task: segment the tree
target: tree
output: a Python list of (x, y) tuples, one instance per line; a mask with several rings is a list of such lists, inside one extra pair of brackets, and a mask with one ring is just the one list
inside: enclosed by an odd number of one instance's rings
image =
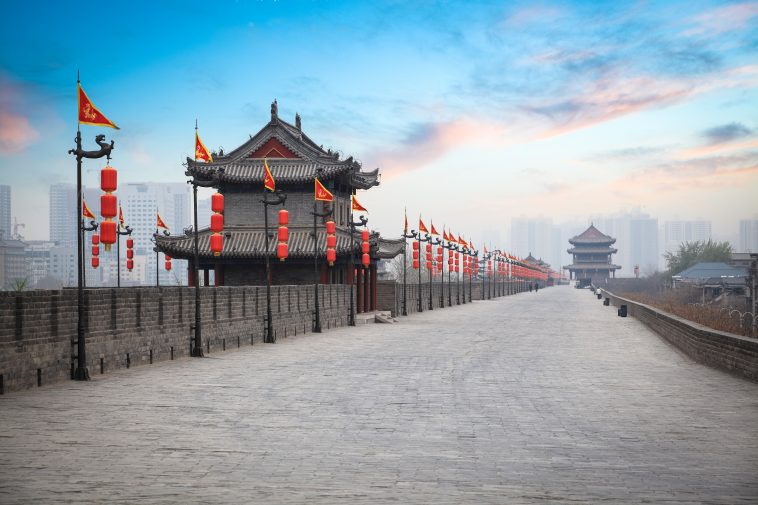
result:
[(700, 262), (723, 262), (727, 263), (731, 260), (732, 246), (728, 241), (720, 242), (715, 242), (710, 239), (707, 241), (701, 241), (687, 242), (680, 244), (678, 251), (674, 253), (665, 252), (664, 257), (667, 263), (668, 271), (668, 275), (675, 275)]

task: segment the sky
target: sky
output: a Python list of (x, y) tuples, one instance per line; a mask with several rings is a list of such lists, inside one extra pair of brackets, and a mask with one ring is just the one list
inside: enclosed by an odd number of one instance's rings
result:
[[(94, 104), (122, 129), (114, 130), (82, 126), (85, 143), (101, 132), (116, 142), (112, 162), (122, 182), (185, 182), (182, 160), (193, 153), (195, 119), (208, 148), (233, 150), (268, 122), (270, 103), (277, 98), (280, 116), (293, 123), (296, 111), (302, 116), (303, 130), (315, 141), (361, 161), (365, 170), (381, 168), (381, 185), (358, 196), (369, 211), (369, 226), (390, 237), (401, 233), (404, 207), (413, 222), (418, 214), (475, 239), (485, 230), (506, 230), (512, 217), (551, 217), (555, 222), (586, 220), (589, 216), (637, 208), (662, 220), (710, 218), (715, 229), (736, 231), (738, 219), (758, 217), (758, 2), (671, 1), (661, 2), (486, 2), (231, 1), (27, 2), (5, 5), (8, 23), (0, 34), (0, 183), (13, 186), (13, 214), (26, 224), (27, 239), (48, 238), (48, 185), (53, 182), (75, 182), (76, 162), (68, 153), (76, 133), (76, 74)], [(85, 184), (96, 185), (101, 161), (85, 161)]]

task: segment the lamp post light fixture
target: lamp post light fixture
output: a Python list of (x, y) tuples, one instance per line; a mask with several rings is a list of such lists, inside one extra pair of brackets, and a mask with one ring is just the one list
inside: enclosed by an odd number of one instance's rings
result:
[(264, 189), (264, 195), (261, 201), (264, 206), (264, 245), (265, 249), (264, 256), (265, 261), (266, 289), (267, 304), (266, 308), (267, 312), (266, 319), (266, 332), (264, 338), (264, 343), (275, 343), (276, 341), (273, 331), (271, 303), (271, 273), (270, 264), (269, 241), (268, 206), (273, 205), (283, 205), (286, 201), (286, 195), (279, 190), (275, 191), (271, 199), (268, 198), (268, 190)]
[(193, 264), (192, 273), (195, 290), (195, 320), (193, 328), (194, 330), (194, 342), (191, 346), (191, 357), (203, 357), (202, 335), (201, 324), (201, 310), (200, 287), (199, 264), (198, 212), (197, 195), (198, 187), (210, 188), (219, 185), (219, 180), (225, 169), (222, 167), (212, 172), (209, 179), (200, 179), (200, 173), (193, 167), (188, 167), (184, 174), (191, 179), (187, 183), (193, 185), (193, 218), (194, 222), (193, 229), (194, 240), (193, 249)]
[(433, 285), (434, 263), (435, 262), (430, 259), (434, 258), (434, 253), (433, 246), (441, 244), (441, 238), (433, 238), (430, 234), (428, 237), (428, 241), (432, 248), (430, 253), (431, 257), (428, 262), (431, 268), (427, 268), (429, 277), (429, 286), (430, 290), (429, 297), (429, 302), (428, 306), (430, 311), (433, 310)]
[[(407, 238), (414, 238), (415, 236), (413, 233), (409, 234), (404, 229), (404, 233), (400, 235), (404, 238), (403, 257), (403, 292), (402, 315), (407, 317), (407, 304), (406, 287), (407, 283), (406, 279), (407, 263), (406, 255), (407, 243)], [(419, 265), (420, 268), (420, 262)]]
[(349, 315), (348, 326), (355, 326), (355, 314), (354, 291), (353, 287), (356, 285), (355, 276), (356, 267), (354, 262), (355, 258), (355, 253), (354, 232), (355, 228), (361, 226), (365, 227), (368, 221), (368, 220), (365, 216), (361, 215), (358, 222), (353, 221), (353, 217), (352, 208), (351, 209), (349, 227), (350, 225), (350, 251), (348, 267), (351, 280), (350, 293)]
[(116, 246), (117, 252), (117, 287), (121, 287), (120, 280), (120, 236), (131, 236), (133, 229), (127, 225), (122, 231), (121, 226), (117, 226), (116, 230), (117, 238)]
[(77, 265), (78, 271), (77, 294), (77, 353), (76, 358), (77, 364), (73, 376), (74, 380), (89, 380), (86, 357), (86, 338), (84, 332), (83, 291), (84, 282), (83, 257), (84, 227), (80, 217), (82, 213), (82, 158), (97, 159), (104, 157), (110, 158), (110, 154), (114, 147), (114, 140), (108, 144), (105, 140), (105, 135), (99, 134), (95, 137), (95, 142), (101, 147), (97, 151), (83, 151), (82, 146), (81, 132), (78, 128), (75, 140), (77, 146), (67, 152), (77, 158), (77, 180), (76, 221), (78, 249), (78, 258)]
[[(411, 234), (419, 243), (419, 257), (418, 280), (418, 312), (423, 312), (422, 301), (421, 273), (422, 272), (421, 261), (421, 249), (420, 244), (426, 242), (431, 243), (432, 237), (430, 234), (426, 233), (424, 238), (421, 237), (421, 233), (411, 229)], [(431, 283), (430, 285), (430, 311), (431, 309)], [(429, 272), (430, 278), (431, 276), (431, 272)]]
[[(321, 327), (319, 305), (319, 292), (318, 288), (319, 284), (318, 259), (317, 225), (317, 218), (323, 218), (331, 216), (334, 210), (333, 206), (330, 206), (322, 212), (317, 212), (317, 204), (314, 199), (312, 215), (313, 215), (313, 229), (314, 261), (314, 286), (315, 314), (313, 332), (318, 333), (322, 332)], [(321, 171), (319, 168), (317, 178)]]
[[(153, 248), (156, 254), (156, 287), (159, 287), (159, 250), (157, 244), (157, 238), (159, 235), (160, 231), (157, 227), (152, 240), (155, 244), (154, 248)], [(168, 230), (163, 230), (163, 235), (167, 237), (171, 235)]]
[[(448, 261), (449, 265), (448, 270), (448, 306), (452, 307), (452, 299), (451, 295), (452, 289), (451, 279), (451, 275), (453, 268), (453, 264), (451, 260), (453, 254), (457, 249), (454, 243), (449, 240), (446, 245), (443, 241), (442, 247), (448, 250)], [(444, 271), (443, 274), (444, 277)]]

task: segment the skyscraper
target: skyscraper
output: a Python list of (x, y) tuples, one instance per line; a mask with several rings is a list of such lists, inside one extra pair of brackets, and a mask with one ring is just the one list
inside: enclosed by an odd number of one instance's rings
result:
[(706, 241), (711, 239), (712, 229), (711, 222), (706, 220), (678, 220), (674, 221), (664, 221), (664, 248), (666, 252), (675, 252), (683, 242)]
[(0, 185), (0, 240), (4, 237), (9, 239), (12, 235), (11, 220), (11, 187), (7, 185)]
[(758, 252), (758, 219), (746, 219), (739, 221), (739, 235), (738, 252), (750, 252), (754, 253)]
[(78, 206), (76, 203), (76, 188), (73, 184), (59, 183), (50, 185), (49, 200), (49, 232), (50, 240), (57, 243), (60, 246), (77, 248), (76, 222), (76, 214), (78, 214)]
[(618, 249), (615, 260), (623, 268), (617, 273), (617, 277), (630, 277), (634, 275), (634, 267), (639, 266), (641, 275), (646, 275), (654, 272), (660, 267), (660, 255), (658, 243), (658, 220), (638, 210), (628, 213), (621, 213), (610, 216), (592, 216), (592, 223), (608, 235), (616, 237), (617, 241), (614, 246)]

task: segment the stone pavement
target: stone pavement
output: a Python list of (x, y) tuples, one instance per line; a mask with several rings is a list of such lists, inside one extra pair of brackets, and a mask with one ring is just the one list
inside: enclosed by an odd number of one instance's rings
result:
[(168, 362), (117, 372), (87, 383), (65, 383), (0, 397), (0, 503), (433, 503), (437, 504), (482, 503), (758, 503), (758, 386), (692, 362), (632, 318), (621, 319), (586, 291), (561, 287), (407, 317), (398, 324), (344, 328), (214, 355), (207, 359)]

